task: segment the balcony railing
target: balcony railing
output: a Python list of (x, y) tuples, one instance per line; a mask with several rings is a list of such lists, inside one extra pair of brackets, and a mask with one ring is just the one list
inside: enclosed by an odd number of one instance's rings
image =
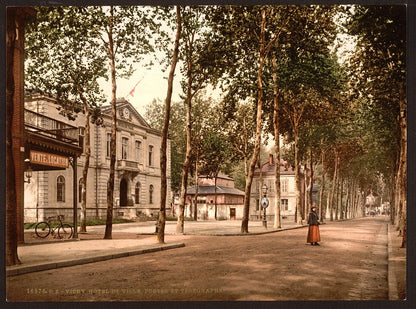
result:
[(118, 160), (118, 161), (117, 165), (122, 168), (129, 168), (138, 169), (138, 164), (137, 162), (123, 159), (122, 160)]
[(25, 116), (25, 130), (29, 132), (54, 139), (73, 145), (80, 146), (80, 141), (79, 128), (57, 120), (47, 116), (25, 109), (24, 118)]

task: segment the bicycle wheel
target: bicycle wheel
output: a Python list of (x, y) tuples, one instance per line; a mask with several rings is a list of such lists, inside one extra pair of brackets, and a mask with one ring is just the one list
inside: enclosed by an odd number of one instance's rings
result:
[(50, 225), (46, 222), (39, 222), (35, 227), (35, 232), (38, 237), (43, 238), (47, 237), (50, 233)]
[(68, 224), (62, 224), (62, 226), (60, 226), (58, 230), (58, 234), (59, 238), (64, 239), (68, 239), (72, 237), (73, 232), (72, 227)]

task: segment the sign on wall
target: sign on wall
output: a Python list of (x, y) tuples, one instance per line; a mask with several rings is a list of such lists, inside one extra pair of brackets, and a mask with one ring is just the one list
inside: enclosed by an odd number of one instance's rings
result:
[(54, 154), (41, 152), (38, 151), (30, 150), (30, 162), (36, 164), (51, 166), (55, 167), (68, 168), (69, 166), (69, 161), (68, 157), (66, 157)]

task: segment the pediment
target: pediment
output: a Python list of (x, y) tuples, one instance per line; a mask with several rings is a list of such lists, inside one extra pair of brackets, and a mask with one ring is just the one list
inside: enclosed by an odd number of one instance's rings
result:
[[(120, 120), (128, 122), (132, 124), (139, 125), (148, 128), (150, 128), (150, 126), (133, 106), (132, 104), (123, 98), (119, 99), (117, 99), (117, 119)], [(102, 113), (107, 115), (111, 115), (111, 106), (106, 106), (102, 108)]]

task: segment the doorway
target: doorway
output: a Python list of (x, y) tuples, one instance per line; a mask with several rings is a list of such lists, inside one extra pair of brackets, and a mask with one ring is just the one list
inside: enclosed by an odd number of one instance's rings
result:
[(127, 189), (128, 185), (127, 180), (123, 178), (120, 182), (120, 206), (127, 206), (127, 199), (128, 201), (127, 194)]
[(236, 218), (236, 208), (230, 208), (230, 220), (235, 220)]

